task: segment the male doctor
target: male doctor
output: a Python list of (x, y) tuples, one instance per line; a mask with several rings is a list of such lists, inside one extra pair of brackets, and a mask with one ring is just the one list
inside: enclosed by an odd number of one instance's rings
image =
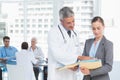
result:
[(63, 7), (59, 12), (60, 20), (61, 23), (57, 26), (52, 28), (48, 34), (48, 80), (76, 80), (75, 72), (76, 68), (76, 67), (70, 69), (62, 70), (60, 71), (56, 69), (59, 67), (61, 67), (65, 65), (71, 64), (77, 62), (77, 60), (85, 59), (89, 59), (89, 57), (81, 56), (79, 55), (81, 55), (80, 50), (80, 46), (78, 40), (78, 35), (74, 30), (74, 12), (70, 9), (72, 8), (67, 7)]

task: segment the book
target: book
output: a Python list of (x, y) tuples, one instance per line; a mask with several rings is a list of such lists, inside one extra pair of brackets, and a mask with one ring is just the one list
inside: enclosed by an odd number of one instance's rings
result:
[(85, 67), (89, 69), (95, 69), (101, 67), (102, 67), (102, 63), (100, 59), (92, 59), (90, 60), (83, 60), (79, 62), (72, 64), (66, 65), (62, 67), (57, 68), (57, 70), (62, 70), (71, 68), (79, 65), (81, 67)]

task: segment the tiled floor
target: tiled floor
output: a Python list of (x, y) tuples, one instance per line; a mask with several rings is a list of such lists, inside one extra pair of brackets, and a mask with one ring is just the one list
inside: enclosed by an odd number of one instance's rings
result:
[[(8, 77), (8, 76), (7, 72), (3, 72), (3, 80), (9, 80)], [(39, 80), (43, 80), (43, 73), (41, 71), (39, 75)]]
[[(120, 74), (120, 68), (119, 70), (120, 66), (120, 61), (115, 61), (113, 66), (113, 70), (110, 72), (110, 76), (111, 80), (115, 80), (120, 79), (119, 72)], [(3, 72), (3, 80), (8, 80), (8, 77), (7, 72)], [(43, 80), (43, 73), (41, 72), (40, 71), (39, 80)]]
[(7, 72), (3, 72), (2, 74), (3, 80), (8, 80), (8, 77)]

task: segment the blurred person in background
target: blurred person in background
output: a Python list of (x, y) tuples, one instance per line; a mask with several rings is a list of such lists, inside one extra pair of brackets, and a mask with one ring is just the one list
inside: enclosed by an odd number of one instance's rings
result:
[(35, 76), (33, 70), (33, 64), (36, 65), (37, 65), (38, 61), (39, 60), (36, 60), (33, 53), (29, 51), (28, 50), (28, 43), (26, 42), (22, 42), (21, 47), (22, 50), (16, 53), (16, 57), (17, 65), (21, 67), (23, 67), (21, 68), (25, 70), (24, 71), (25, 75), (24, 80), (35, 80)]
[[(15, 59), (15, 54), (18, 50), (15, 48), (16, 47), (10, 46), (10, 37), (8, 36), (4, 36), (3, 39), (4, 46), (0, 47), (0, 58), (1, 62), (6, 63), (7, 61), (11, 61), (11, 60)], [(0, 80), (2, 80), (2, 69), (0, 67)], [(2, 68), (6, 70), (6, 67)]]
[[(42, 61), (44, 60), (44, 55), (41, 49), (41, 48), (36, 45), (37, 43), (37, 39), (34, 37), (32, 37), (31, 42), (31, 46), (29, 47), (29, 51), (33, 52), (33, 53), (35, 57), (35, 59), (39, 59), (37, 60)], [(41, 69), (41, 68), (35, 66), (33, 67), (34, 71), (36, 80), (38, 80), (39, 73)]]

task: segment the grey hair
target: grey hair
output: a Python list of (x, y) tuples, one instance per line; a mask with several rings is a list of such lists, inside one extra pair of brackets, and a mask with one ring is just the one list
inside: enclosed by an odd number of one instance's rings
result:
[(31, 41), (34, 40), (37, 42), (37, 38), (36, 37), (32, 37)]
[(64, 8), (60, 9), (59, 14), (60, 19), (63, 20), (63, 18), (66, 18), (74, 16), (74, 13), (70, 7), (62, 7)]

